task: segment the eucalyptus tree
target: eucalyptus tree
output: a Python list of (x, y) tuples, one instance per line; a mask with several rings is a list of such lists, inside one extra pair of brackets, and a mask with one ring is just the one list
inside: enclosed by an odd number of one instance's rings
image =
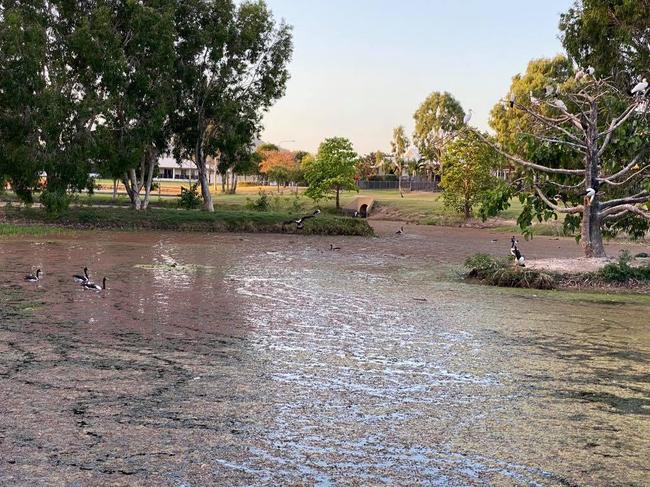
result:
[(423, 102), (414, 114), (415, 128), (413, 140), (421, 155), (426, 160), (437, 163), (441, 174), (444, 168), (440, 164), (445, 147), (456, 135), (457, 131), (462, 127), (465, 114), (459, 102), (449, 92), (432, 92)]
[(645, 234), (650, 220), (648, 205), (650, 198), (650, 162), (647, 155), (650, 145), (650, 120), (647, 94), (641, 93), (631, 96), (615, 87), (609, 78), (599, 78), (593, 74), (578, 80), (574, 78), (558, 79), (542, 91), (518, 98), (509, 95), (505, 101), (510, 110), (526, 113), (529, 123), (523, 136), (539, 141), (540, 147), (561, 148), (565, 156), (560, 159), (533, 160), (511, 152), (502, 144), (497, 144), (478, 134), (498, 152), (523, 169), (524, 211), (520, 217), (520, 224), (529, 225), (533, 217), (544, 219), (565, 215), (564, 227), (581, 229), (581, 238), (586, 257), (604, 257), (603, 233), (626, 231), (634, 235)]
[(592, 66), (601, 76), (613, 77), (612, 81), (621, 90), (627, 89), (631, 80), (640, 75), (647, 74), (650, 67), (650, 3), (646, 0), (578, 0), (561, 16), (560, 27), (562, 43), (570, 58), (579, 65), (586, 67)]
[[(99, 120), (96, 126), (101, 171), (122, 181), (133, 206), (137, 210), (147, 208), (154, 174), (159, 156), (168, 150), (170, 135), (169, 115), (174, 107), (174, 69), (176, 62), (174, 49), (176, 0), (157, 0), (145, 3), (106, 0), (99, 2), (87, 20), (85, 38), (88, 45), (86, 61), (96, 77), (95, 88), (99, 94)], [(144, 189), (143, 201), (140, 193)]]
[(277, 23), (263, 1), (246, 1), (237, 5), (231, 0), (180, 0), (176, 15), (177, 40), (175, 48), (178, 61), (175, 76), (177, 83), (177, 105), (172, 115), (174, 131), (174, 152), (177, 157), (191, 159), (197, 166), (205, 210), (214, 211), (208, 180), (208, 158), (217, 156), (219, 151), (219, 138), (235, 112), (258, 125), (262, 113), (277, 99), (283, 95), (288, 75), (287, 65), (292, 53), (291, 28), (283, 22)]

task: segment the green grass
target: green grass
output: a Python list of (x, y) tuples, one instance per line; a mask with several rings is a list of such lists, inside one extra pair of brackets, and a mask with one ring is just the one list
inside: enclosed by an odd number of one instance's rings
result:
[(57, 234), (63, 233), (67, 231), (66, 229), (57, 226), (38, 224), (22, 224), (0, 223), (0, 236), (39, 236)]
[[(138, 212), (124, 208), (78, 207), (73, 207), (59, 216), (50, 216), (43, 209), (29, 208), (5, 208), (5, 215), (7, 219), (20, 222), (57, 224), (66, 227), (90, 229), (96, 228), (105, 229), (135, 230), (139, 229), (214, 232), (257, 232), (276, 233), (282, 231), (282, 222), (296, 215), (285, 211), (276, 211), (262, 212), (239, 209), (219, 209), (212, 214), (198, 210), (154, 209)], [(373, 232), (366, 220), (323, 214), (316, 218), (306, 221), (304, 229), (298, 232), (302, 234), (371, 236)], [(287, 231), (294, 231), (295, 226), (289, 226)]]

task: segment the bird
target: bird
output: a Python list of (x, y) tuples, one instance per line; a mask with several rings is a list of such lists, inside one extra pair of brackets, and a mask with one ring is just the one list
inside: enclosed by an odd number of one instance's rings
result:
[(551, 105), (564, 111), (568, 111), (568, 109), (566, 105), (562, 100), (558, 99), (554, 99), (551, 103)]
[(583, 78), (584, 78), (586, 74), (584, 70), (582, 69), (581, 69), (575, 73), (575, 81), (579, 81)]
[(594, 76), (595, 72), (595, 68), (591, 66), (589, 66), (586, 71), (586, 73), (590, 76)]
[(77, 274), (73, 275), (73, 280), (77, 283), (82, 284), (89, 281), (88, 268), (84, 267), (83, 271), (83, 275), (79, 275)]
[(464, 118), (464, 124), (468, 124), (472, 117), (472, 112), (474, 111), (470, 108)]
[(336, 251), (341, 250), (341, 248), (337, 246), (335, 246), (332, 244), (330, 244), (330, 251)]
[(95, 283), (90, 282), (86, 282), (82, 284), (82, 288), (97, 291), (101, 291), (106, 289), (106, 281), (107, 279), (108, 278), (104, 277), (102, 282), (102, 286), (99, 285)]
[(554, 91), (554, 90), (553, 86), (549, 85), (545, 86), (546, 96), (550, 96), (553, 95)]
[(540, 103), (540, 101), (535, 97), (534, 96), (532, 91), (530, 91), (530, 100), (532, 105), (539, 105)]
[(583, 195), (588, 200), (588, 204), (591, 205), (592, 204), (595, 197), (596, 191), (594, 188), (589, 187)]
[(554, 199), (556, 203), (563, 203), (565, 207), (567, 206), (566, 203), (565, 197), (561, 194), (557, 194), (552, 198)]
[(643, 78), (641, 82), (638, 83), (632, 88), (631, 93), (633, 95), (637, 94), (637, 93), (641, 95), (645, 92), (648, 87), (648, 82), (646, 78)]
[(395, 232), (395, 234), (400, 235), (404, 234), (405, 233), (403, 225), (402, 227), (401, 225), (400, 229)]
[(295, 224), (297, 229), (301, 229), (304, 228), (304, 221), (308, 219), (314, 218), (321, 213), (320, 209), (317, 209), (311, 214), (303, 216), (296, 220), (292, 220), (286, 221), (282, 223), (282, 228), (284, 232), (286, 226), (288, 225)]
[(512, 236), (511, 241), (511, 247), (510, 252), (512, 256), (513, 254), (515, 264), (521, 267), (525, 267), (525, 258), (521, 253), (517, 246), (518, 241), (517, 241), (515, 236)]
[(36, 282), (40, 280), (41, 272), (42, 274), (40, 267), (36, 272), (35, 274), (29, 274), (24, 277), (25, 281), (30, 282)]
[(514, 106), (516, 98), (514, 93), (512, 93), (510, 97), (510, 101), (509, 102), (511, 110)]

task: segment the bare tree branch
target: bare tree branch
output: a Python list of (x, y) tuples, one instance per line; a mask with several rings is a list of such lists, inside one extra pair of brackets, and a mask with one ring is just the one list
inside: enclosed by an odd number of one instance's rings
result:
[(583, 175), (585, 171), (581, 169), (573, 169), (551, 168), (527, 161), (507, 153), (483, 136), (478, 130), (473, 130), (484, 142), (492, 147), (496, 151), (508, 159), (520, 165), (548, 173), (572, 175)]
[(538, 186), (534, 186), (535, 191), (544, 202), (551, 208), (555, 211), (559, 213), (571, 214), (582, 213), (584, 210), (584, 206), (580, 205), (573, 207), (569, 207), (563, 208), (555, 204), (549, 199), (547, 198)]
[(537, 120), (541, 122), (545, 125), (553, 129), (561, 132), (571, 139), (574, 143), (581, 144), (582, 140), (581, 139), (564, 128), (559, 125), (571, 119), (571, 115), (566, 112), (562, 110), (566, 115), (565, 117), (557, 119), (555, 118), (547, 117), (527, 108), (526, 106), (520, 105), (516, 105), (516, 107), (523, 110)]
[(624, 204), (609, 208), (601, 212), (599, 216), (602, 218), (610, 217), (610, 215), (614, 215), (621, 216), (624, 212), (633, 213), (647, 220), (650, 220), (650, 212), (644, 210), (632, 204)]
[(632, 160), (631, 162), (622, 169), (616, 173), (612, 175), (606, 177), (598, 178), (598, 181), (602, 183), (615, 184), (616, 182), (611, 180), (621, 177), (626, 174), (635, 167), (639, 160), (645, 153), (647, 146), (645, 146)]
[(608, 208), (616, 206), (623, 204), (631, 204), (644, 203), (650, 200), (650, 193), (645, 190), (641, 192), (634, 195), (622, 198), (610, 200), (606, 202), (601, 203), (601, 208)]
[(632, 114), (638, 105), (638, 102), (635, 102), (626, 109), (621, 116), (612, 120), (609, 127), (606, 131), (599, 133), (597, 137), (598, 138), (605, 136), (605, 139), (602, 144), (598, 152), (598, 155), (601, 156), (605, 151), (611, 139), (611, 137), (614, 131), (627, 121), (627, 120)]

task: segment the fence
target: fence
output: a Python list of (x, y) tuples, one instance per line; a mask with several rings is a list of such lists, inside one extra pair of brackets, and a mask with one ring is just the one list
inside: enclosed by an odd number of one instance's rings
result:
[[(395, 190), (399, 189), (398, 181), (375, 181), (361, 180), (357, 182), (358, 189), (377, 190)], [(402, 189), (408, 191), (408, 190), (417, 191), (425, 191), (436, 192), (440, 190), (436, 181), (413, 181), (410, 183), (407, 181), (402, 181)]]

